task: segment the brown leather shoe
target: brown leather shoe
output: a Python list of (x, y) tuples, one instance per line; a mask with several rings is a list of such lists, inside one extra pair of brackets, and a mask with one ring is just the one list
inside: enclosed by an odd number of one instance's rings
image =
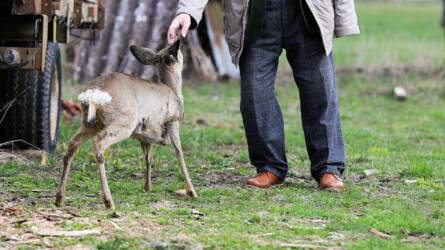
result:
[(256, 177), (252, 178), (246, 180), (246, 184), (249, 186), (260, 188), (268, 188), (272, 186), (282, 184), (282, 181), (276, 176), (270, 172), (269, 172), (265, 171), (267, 172), (262, 172), (257, 175)]
[(345, 186), (343, 182), (340, 178), (340, 177), (330, 173), (327, 173), (322, 176), (322, 177), (319, 184), (320, 188), (320, 189), (330, 191), (339, 191), (345, 188)]

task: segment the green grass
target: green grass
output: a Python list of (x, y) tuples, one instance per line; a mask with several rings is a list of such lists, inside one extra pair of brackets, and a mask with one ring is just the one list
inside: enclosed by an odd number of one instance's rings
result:
[(335, 42), (335, 48), (334, 53), (339, 67), (348, 66), (356, 66), (368, 68), (387, 66), (393, 66), (410, 65), (420, 67), (430, 67), (436, 68), (443, 64), (445, 56), (444, 31), (440, 26), (440, 21), (442, 8), (440, 2), (442, 1), (419, 1), (415, 2), (405, 1), (401, 1), (397, 3), (392, 2), (370, 1), (357, 1), (357, 13), (361, 30), (361, 35), (354, 37), (338, 39)]
[[(187, 115), (182, 130), (182, 138), (188, 165), (200, 197), (195, 200), (175, 196), (174, 191), (184, 187), (180, 172), (171, 147), (155, 147), (154, 192), (148, 193), (143, 192), (143, 180), (131, 176), (144, 171), (141, 151), (137, 142), (128, 140), (113, 147), (105, 156), (111, 189), (119, 214), (128, 219), (118, 222), (124, 229), (115, 231), (104, 239), (90, 236), (80, 240), (83, 244), (96, 246), (100, 249), (154, 248), (167, 245), (180, 246), (199, 243), (208, 248), (241, 248), (260, 249), (279, 248), (280, 243), (300, 243), (324, 246), (340, 246), (347, 249), (443, 249), (445, 234), (444, 149), (445, 104), (443, 86), (435, 88), (432, 82), (444, 79), (427, 79), (411, 76), (400, 79), (413, 93), (406, 102), (398, 102), (389, 95), (397, 80), (381, 78), (377, 83), (358, 76), (340, 78), (340, 95), (343, 127), (349, 164), (346, 175), (347, 191), (337, 194), (318, 191), (310, 176), (300, 121), (297, 89), (289, 77), (283, 77), (282, 82), (277, 88), (286, 122), (287, 149), (291, 167), (287, 185), (269, 190), (258, 190), (244, 187), (238, 179), (255, 174), (249, 164), (239, 109), (238, 84), (208, 85), (185, 89)], [(1, 189), (26, 199), (18, 204), (25, 210), (51, 209), (53, 198), (37, 198), (34, 189), (55, 191), (60, 172), (60, 160), (68, 140), (78, 127), (77, 123), (63, 123), (60, 147), (47, 167), (10, 163), (0, 167)], [(67, 207), (77, 209), (81, 216), (105, 223), (111, 220), (100, 199), (100, 182), (89, 143), (83, 147), (75, 160), (69, 181)], [(97, 222), (67, 222), (62, 226), (67, 230), (80, 230), (103, 225)], [(141, 221), (149, 220), (156, 230), (145, 234), (129, 233), (127, 229), (143, 230), (137, 224)], [(75, 244), (79, 240), (54, 238), (51, 243), (56, 247)], [(391, 235), (392, 239), (380, 239), (369, 232), (371, 227)], [(363, 170), (378, 169), (376, 176), (364, 177)], [(186, 235), (191, 242), (176, 242), (177, 235)], [(200, 118), (207, 121), (208, 126), (197, 125), (195, 121)], [(193, 214), (192, 210), (200, 211), (204, 216)], [(35, 205), (26, 205), (28, 200), (33, 200)], [(409, 185), (405, 180), (416, 180)], [(431, 92), (415, 92), (420, 89)]]
[[(298, 91), (287, 70), (281, 70), (277, 90), (285, 119), (286, 141), (290, 170), (286, 185), (268, 190), (258, 190), (245, 187), (239, 179), (256, 174), (255, 170), (250, 166), (239, 108), (239, 85), (234, 82), (223, 84), (206, 84), (185, 88), (186, 116), (181, 132), (182, 141), (191, 175), (200, 197), (195, 200), (178, 196), (173, 192), (184, 187), (178, 164), (171, 147), (155, 147), (154, 190), (150, 194), (143, 191), (143, 181), (138, 174), (144, 172), (142, 153), (136, 141), (128, 140), (113, 146), (106, 154), (106, 166), (111, 190), (120, 218), (115, 218), (105, 210), (100, 197), (100, 182), (90, 142), (83, 146), (74, 161), (68, 184), (67, 204), (61, 211), (76, 210), (82, 217), (55, 223), (64, 230), (102, 229), (103, 235), (78, 238), (53, 237), (44, 242), (25, 245), (23, 249), (46, 248), (61, 248), (79, 243), (101, 249), (188, 249), (198, 244), (211, 249), (279, 249), (281, 243), (299, 244), (350, 249), (445, 249), (445, 242), (445, 129), (445, 88), (443, 76), (422, 76), (407, 74), (396, 77), (375, 77), (367, 78), (357, 75), (341, 76), (339, 80), (341, 115), (348, 159), (348, 168), (346, 175), (347, 191), (335, 194), (317, 191), (315, 182), (311, 180), (300, 117)], [(336, 57), (340, 66), (371, 65), (399, 65), (438, 66), (443, 57), (443, 42), (438, 24), (439, 4), (360, 3), (358, 7), (363, 36), (336, 41)], [(67, 147), (67, 142), (79, 126), (79, 122), (69, 123), (63, 122), (59, 148), (46, 167), (30, 163), (11, 162), (0, 166), (0, 204), (17, 206), (23, 210), (22, 216), (36, 215), (36, 211), (54, 211), (53, 198), (61, 171), (61, 158)], [(394, 86), (404, 86), (410, 97), (404, 102), (397, 102), (391, 95)], [(371, 227), (390, 235), (390, 239), (379, 238), (370, 232)], [(5, 225), (0, 225), (0, 246), (11, 243), (1, 236)], [(28, 230), (27, 226), (16, 223), (13, 227), (24, 232)], [(365, 177), (364, 170), (375, 169), (378, 173)], [(204, 119), (209, 125), (197, 125), (196, 119)], [(118, 225), (117, 230), (112, 226), (111, 221)]]

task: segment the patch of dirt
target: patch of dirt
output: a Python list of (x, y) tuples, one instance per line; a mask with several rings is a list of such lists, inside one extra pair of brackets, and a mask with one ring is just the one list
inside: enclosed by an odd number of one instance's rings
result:
[(319, 236), (308, 236), (302, 237), (296, 240), (293, 240), (289, 242), (275, 241), (269, 241), (268, 238), (273, 236), (273, 233), (256, 235), (252, 235), (251, 238), (256, 242), (263, 245), (270, 245), (279, 246), (286, 249), (332, 249), (330, 250), (337, 249), (343, 249), (342, 247), (345, 243), (347, 238), (348, 238), (345, 234), (333, 232), (330, 232), (326, 238), (322, 238)]
[(168, 209), (172, 209), (177, 207), (178, 206), (170, 201), (166, 200), (163, 200), (155, 203), (151, 203), (150, 206), (150, 207), (156, 210)]
[(183, 234), (181, 234), (173, 238), (166, 240), (154, 240), (147, 243), (150, 248), (162, 250), (173, 249), (194, 250), (202, 250), (203, 246), (199, 243), (195, 241), (191, 238)]
[(290, 218), (282, 220), (283, 221), (279, 222), (283, 227), (286, 227), (292, 229), (297, 229), (295, 228), (304, 229), (310, 229), (321, 230), (325, 228), (330, 222), (327, 220), (316, 218), (304, 218), (306, 219), (294, 218), (290, 217)]
[(249, 163), (251, 162), (243, 162), (235, 161), (233, 162), (229, 165), (228, 170), (244, 169), (248, 169), (255, 170), (255, 168), (254, 166)]
[(204, 185), (204, 186), (209, 187), (224, 187), (224, 188), (236, 186), (240, 186), (242, 180), (246, 178), (246, 176), (240, 176), (233, 173), (233, 172), (228, 171), (226, 172), (208, 172), (200, 177), (206, 181)]
[(421, 242), (427, 243), (432, 241), (433, 240), (441, 241), (445, 241), (445, 237), (439, 237), (428, 234), (423, 234), (413, 233), (407, 232), (401, 242), (415, 244)]
[[(233, 161), (222, 171), (215, 171), (215, 169), (207, 168), (203, 172), (196, 174), (200, 179), (204, 180), (203, 186), (208, 187), (219, 187), (223, 188), (239, 186), (243, 181), (243, 180), (251, 176), (238, 175), (240, 174), (236, 173), (241, 169), (251, 169), (254, 174), (256, 169), (248, 162)], [(226, 147), (217, 149), (223, 156), (227, 157), (231, 156), (230, 152), (235, 152), (232, 150), (241, 150), (241, 145), (232, 145), (233, 147), (228, 148)]]
[[(161, 227), (153, 222), (147, 216), (143, 216), (135, 212), (115, 218), (111, 216), (105, 219), (98, 217), (81, 217), (76, 210), (68, 208), (57, 209), (51, 208), (40, 208), (25, 206), (26, 203), (17, 198), (15, 201), (2, 203), (0, 205), (0, 249), (15, 249), (23, 245), (30, 246), (28, 245), (39, 246), (45, 248), (53, 248), (52, 241), (58, 237), (84, 237), (90, 235), (96, 236), (98, 240), (106, 240), (114, 238), (115, 233), (118, 232), (129, 238), (153, 236), (153, 238), (161, 232)], [(78, 245), (70, 247), (73, 249), (91, 249), (89, 246)]]
[(214, 151), (218, 152), (220, 154), (224, 157), (229, 158), (227, 157), (231, 157), (235, 154), (240, 154), (243, 150), (247, 150), (247, 146), (243, 144), (230, 144), (226, 145), (222, 145), (214, 148)]
[(317, 189), (317, 183), (313, 179), (311, 176), (302, 175), (300, 176), (290, 176), (286, 177), (286, 179), (283, 185), (284, 186), (299, 186), (300, 188)]
[(67, 250), (92, 250), (96, 249), (95, 247), (91, 246), (89, 246), (81, 244), (75, 244), (77, 245), (67, 247), (67, 248), (64, 249)]
[(110, 237), (114, 231), (121, 231), (125, 236), (133, 238), (134, 237), (146, 237), (149, 235), (157, 235), (161, 231), (162, 227), (154, 222), (149, 218), (140, 214), (137, 212), (133, 212), (128, 215), (121, 216), (117, 218), (110, 219), (102, 222), (102, 228), (107, 229), (106, 232)]

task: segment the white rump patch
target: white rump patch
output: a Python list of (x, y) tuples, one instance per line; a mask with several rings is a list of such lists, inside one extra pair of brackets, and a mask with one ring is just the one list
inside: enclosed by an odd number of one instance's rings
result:
[(89, 89), (84, 92), (80, 94), (79, 93), (78, 99), (81, 103), (89, 105), (88, 106), (88, 111), (87, 122), (91, 122), (95, 119), (96, 115), (96, 110), (97, 106), (100, 106), (105, 104), (111, 101), (112, 97), (106, 92), (102, 91), (98, 89)]
[(78, 100), (83, 103), (88, 104), (89, 104), (93, 103), (97, 105), (103, 105), (111, 101), (112, 97), (106, 92), (102, 91), (98, 89), (89, 89), (84, 92), (80, 94), (79, 93)]

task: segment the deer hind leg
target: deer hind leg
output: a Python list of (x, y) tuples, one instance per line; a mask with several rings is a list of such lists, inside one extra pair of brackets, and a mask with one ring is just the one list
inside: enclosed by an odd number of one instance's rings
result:
[(60, 183), (56, 194), (56, 198), (55, 205), (59, 206), (63, 205), (66, 192), (66, 186), (72, 160), (74, 156), (78, 149), (85, 141), (94, 136), (94, 131), (86, 128), (81, 128), (73, 137), (69, 143), (68, 150), (63, 159), (63, 171)]
[(151, 144), (143, 143), (141, 143), (141, 146), (144, 152), (144, 156), (146, 167), (146, 175), (145, 184), (144, 188), (146, 192), (152, 191), (152, 165), (153, 161), (152, 146)]
[(111, 210), (114, 210), (115, 206), (113, 201), (109, 187), (105, 169), (104, 151), (112, 145), (125, 139), (130, 137), (131, 133), (126, 126), (116, 126), (112, 127), (108, 127), (104, 130), (98, 133), (94, 141), (95, 153), (96, 157), (96, 161), (98, 165), (101, 183), (102, 198), (106, 207)]
[(170, 124), (169, 133), (171, 140), (176, 152), (176, 156), (180, 164), (181, 168), (182, 171), (185, 178), (186, 186), (186, 193), (192, 197), (196, 197), (198, 196), (194, 188), (185, 163), (184, 159), (183, 152), (180, 140), (179, 131), (180, 125), (179, 127), (179, 122), (176, 121)]

